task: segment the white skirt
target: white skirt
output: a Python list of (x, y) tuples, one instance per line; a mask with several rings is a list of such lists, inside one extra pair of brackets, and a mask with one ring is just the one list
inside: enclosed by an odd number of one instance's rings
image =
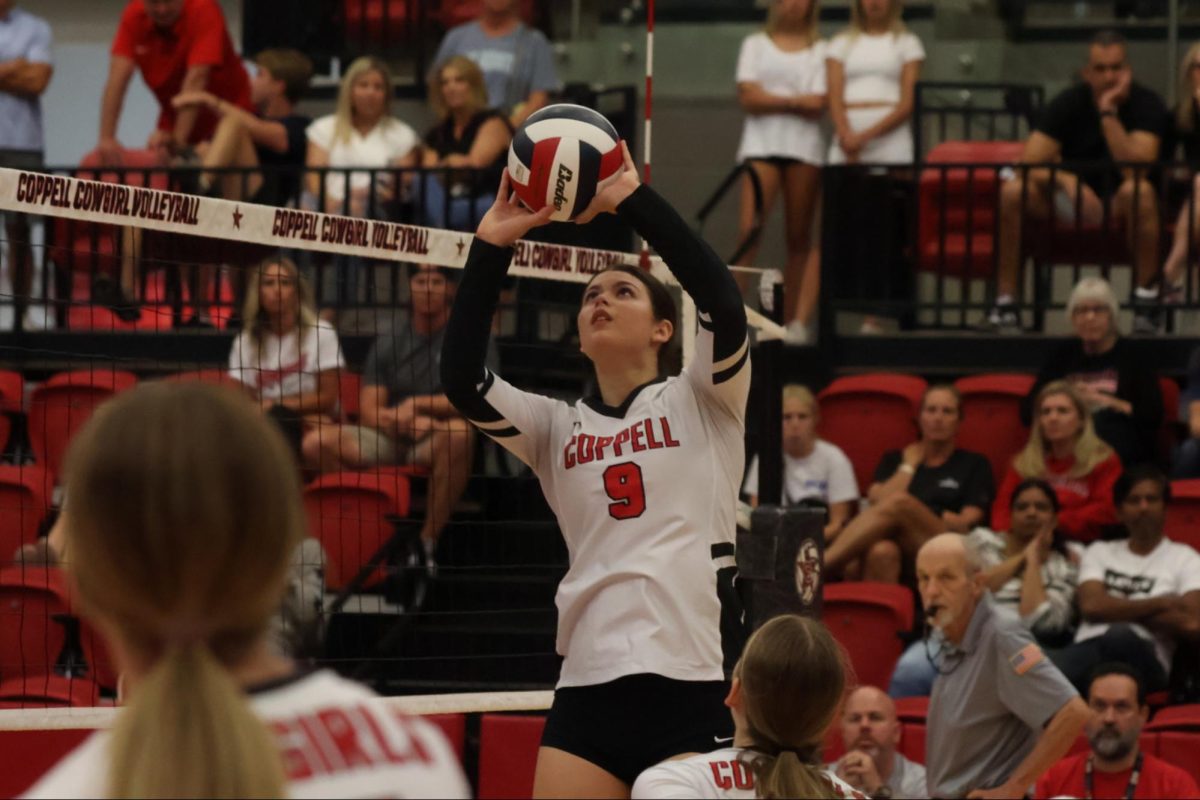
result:
[[(909, 120), (890, 132), (867, 143), (859, 153), (858, 163), (869, 164), (912, 164), (914, 157), (914, 149), (911, 126)], [(891, 113), (894, 107), (886, 106), (847, 109), (848, 121), (853, 132), (866, 130)], [(847, 163), (846, 156), (836, 136), (832, 136), (827, 163), (834, 165)]]

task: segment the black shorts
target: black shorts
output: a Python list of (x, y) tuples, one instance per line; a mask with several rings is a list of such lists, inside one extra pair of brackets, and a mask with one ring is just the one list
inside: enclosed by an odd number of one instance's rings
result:
[(555, 692), (553, 704), (549, 712), (541, 744), (571, 753), (592, 763), (631, 785), (642, 771), (666, 759), (685, 753), (703, 753), (731, 744), (733, 733), (732, 717), (723, 702), (729, 687), (725, 681), (680, 681), (653, 674), (637, 674), (596, 685), (559, 688)]

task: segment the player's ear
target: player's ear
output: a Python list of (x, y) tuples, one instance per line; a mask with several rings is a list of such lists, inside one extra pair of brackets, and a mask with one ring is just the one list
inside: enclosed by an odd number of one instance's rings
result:
[(740, 678), (734, 677), (731, 682), (729, 691), (724, 701), (724, 705), (731, 709), (736, 709), (740, 710), (743, 704), (741, 685)]
[(652, 343), (664, 345), (672, 339), (674, 327), (670, 320), (664, 319), (656, 320), (651, 339)]

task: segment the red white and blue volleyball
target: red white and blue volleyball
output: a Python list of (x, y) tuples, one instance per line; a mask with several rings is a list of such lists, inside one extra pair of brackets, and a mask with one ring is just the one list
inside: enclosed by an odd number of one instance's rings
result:
[(618, 177), (624, 167), (620, 138), (614, 126), (602, 115), (593, 109), (573, 104), (554, 104), (539, 110), (528, 118), (514, 136), (509, 150), (508, 169), (513, 188), (521, 201), (535, 213), (548, 205), (554, 205), (553, 220), (564, 221), (572, 219), (586, 209), (595, 195)]

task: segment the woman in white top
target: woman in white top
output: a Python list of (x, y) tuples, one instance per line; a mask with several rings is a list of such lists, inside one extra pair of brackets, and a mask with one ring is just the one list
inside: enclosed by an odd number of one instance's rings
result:
[[(819, 253), (812, 240), (813, 223), (819, 194), (820, 168), (824, 161), (826, 145), (820, 122), (825, 110), (825, 43), (817, 38), (818, 0), (773, 0), (765, 30), (748, 36), (742, 43), (736, 74), (739, 102), (747, 115), (737, 158), (753, 170), (762, 188), (763, 217), (770, 215), (782, 187), (784, 199), (787, 259), (784, 273), (785, 313), (791, 339), (802, 341), (806, 338), (806, 326), (815, 309), (819, 286)], [(743, 184), (739, 220), (739, 241), (749, 234), (755, 222), (753, 188), (748, 177)], [(739, 261), (742, 266), (752, 265), (760, 247), (756, 240)], [(745, 290), (743, 273), (738, 273), (740, 287)]]
[[(390, 115), (393, 81), (385, 63), (373, 57), (362, 57), (351, 63), (340, 85), (335, 113), (315, 120), (307, 129), (308, 147), (306, 163), (309, 168), (331, 167), (336, 168), (357, 167), (378, 169), (416, 167), (419, 159), (419, 138), (410, 126)], [(306, 176), (306, 190), (311, 196), (324, 199), (324, 212), (363, 217), (375, 210), (371, 195), (372, 172), (361, 171), (346, 174), (311, 172)], [(396, 198), (396, 186), (391, 174), (375, 173), (375, 203), (387, 202)]]
[(731, 688), (725, 701), (735, 722), (735, 734), (731, 747), (660, 764), (641, 773), (632, 788), (632, 798), (866, 798), (819, 764), (824, 735), (844, 697), (846, 686), (845, 656), (837, 642), (819, 621), (787, 614), (768, 621), (750, 639), (735, 669)]
[(125, 705), (112, 728), (93, 734), (30, 790), (28, 797), (394, 797), (399, 789), (409, 796), (467, 797), (469, 789), (448, 743), (430, 723), (392, 713), (365, 688), (323, 670), (308, 674), (270, 647), (267, 626), (282, 602), (291, 556), (307, 529), (297, 474), (284, 441), (242, 396), (213, 385), (148, 382), (112, 400), (90, 420), (70, 446), (66, 471), (71, 500), (62, 525), (73, 557), (68, 563), (82, 608), (102, 633), (122, 675)]
[(829, 105), (836, 135), (830, 147), (829, 163), (909, 164), (914, 160), (913, 141), (909, 121), (913, 111), (915, 86), (925, 54), (921, 41), (907, 30), (901, 19), (902, 0), (853, 0), (851, 26), (829, 44), (827, 61)]
[(243, 312), (245, 328), (233, 343), (229, 359), (230, 374), (248, 388), (260, 402), (265, 412), (279, 406), (291, 413), (287, 416), (303, 418), (307, 424), (329, 423), (336, 410), (339, 394), (338, 372), (345, 364), (336, 331), (326, 322), (319, 320), (313, 306), (311, 289), (292, 260), (279, 256), (268, 259), (252, 271)]
[[(829, 542), (842, 530), (854, 512), (859, 492), (852, 465), (840, 447), (817, 438), (816, 427), (820, 418), (818, 405), (810, 390), (800, 384), (789, 384), (783, 388), (782, 411), (782, 445), (784, 460), (783, 505), (792, 506), (814, 501), (824, 504), (829, 510), (824, 539)], [(751, 506), (757, 506), (759, 498), (758, 457), (751, 462), (742, 491), (749, 496)]]

